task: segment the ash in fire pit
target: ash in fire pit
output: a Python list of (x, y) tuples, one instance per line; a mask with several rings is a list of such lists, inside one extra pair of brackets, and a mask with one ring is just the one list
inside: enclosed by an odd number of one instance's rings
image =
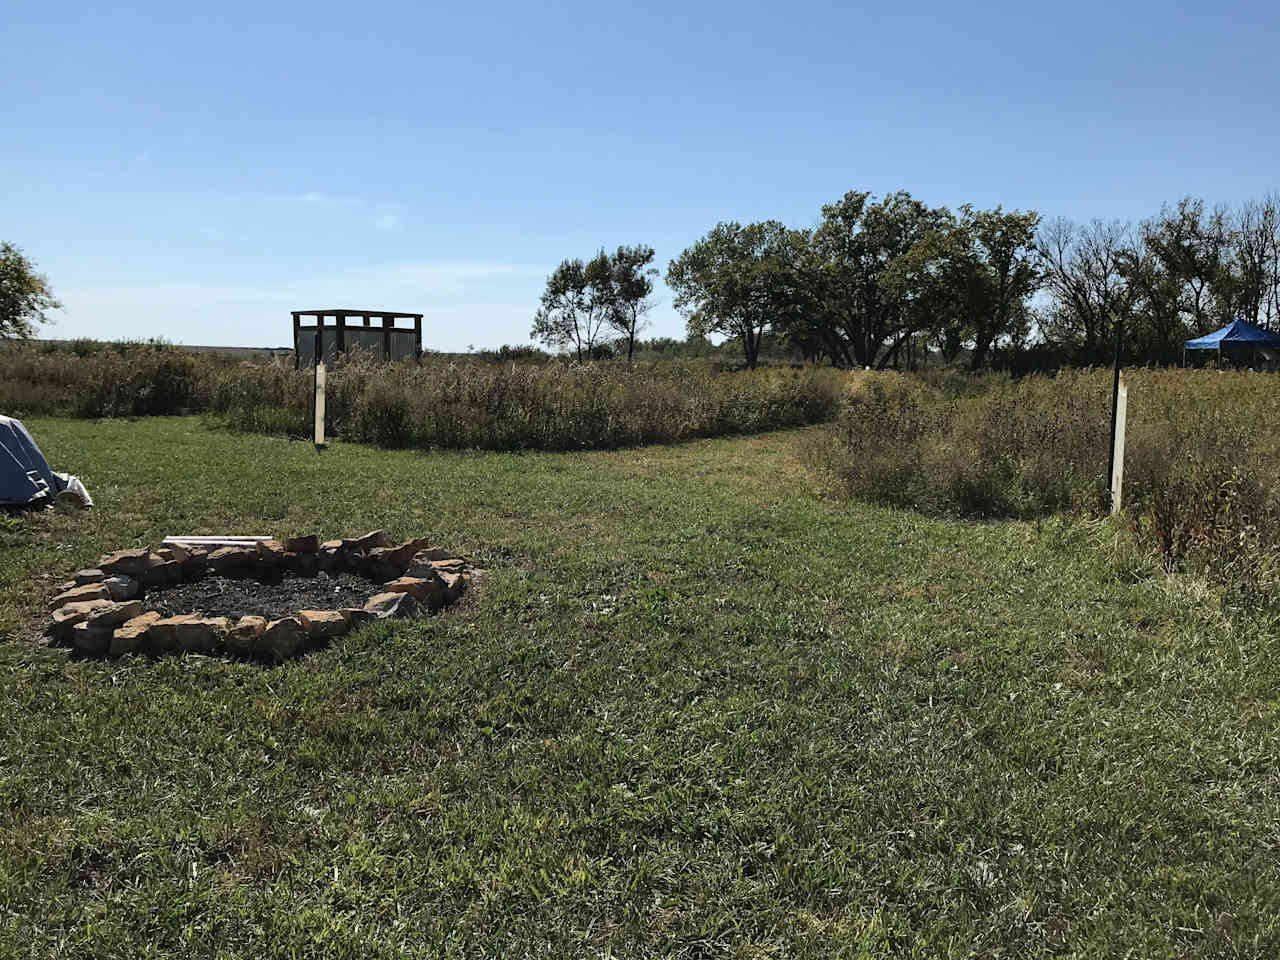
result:
[(226, 617), (234, 621), (244, 616), (259, 616), (272, 620), (289, 616), (300, 610), (340, 610), (346, 608), (362, 608), (371, 597), (382, 591), (381, 586), (353, 573), (337, 572), (330, 574), (321, 571), (313, 576), (286, 574), (276, 582), (266, 582), (246, 577), (234, 577), (212, 574), (202, 579), (148, 590), (145, 607), (167, 616), (196, 612), (208, 617)]
[(158, 550), (121, 551), (102, 558), (97, 568), (79, 571), (51, 602), (52, 617), (46, 631), (55, 643), (68, 644), (87, 654), (202, 652), (257, 656), (277, 661), (300, 654), (313, 643), (336, 637), (361, 623), (374, 619), (421, 616), (456, 601), (480, 570), (441, 547), (429, 547), (426, 540), (409, 540), (395, 546), (382, 530), (357, 538), (320, 542), (315, 535), (210, 549), (172, 544)]

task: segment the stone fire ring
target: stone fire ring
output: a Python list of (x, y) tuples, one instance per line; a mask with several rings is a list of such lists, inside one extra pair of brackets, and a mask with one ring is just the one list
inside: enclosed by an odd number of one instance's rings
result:
[[(73, 647), (82, 654), (115, 657), (130, 653), (167, 654), (190, 652), (254, 657), (278, 663), (301, 654), (313, 645), (337, 637), (363, 622), (391, 618), (412, 618), (436, 611), (457, 600), (481, 571), (449, 551), (418, 538), (396, 544), (381, 530), (360, 537), (322, 542), (314, 535), (217, 548), (169, 545), (159, 549), (122, 550), (103, 557), (96, 568), (79, 571), (50, 602), (51, 618), (45, 631), (53, 644)], [(305, 610), (271, 621), (259, 616), (243, 616), (233, 623), (228, 617), (206, 617), (196, 613), (168, 617), (147, 608), (146, 591), (204, 578), (209, 572), (258, 579), (290, 572), (305, 577), (321, 572), (353, 572), (383, 587), (360, 608)]]

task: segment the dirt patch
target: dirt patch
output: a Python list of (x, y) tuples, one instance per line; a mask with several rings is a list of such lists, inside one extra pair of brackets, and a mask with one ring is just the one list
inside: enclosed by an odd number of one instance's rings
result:
[(292, 615), (299, 610), (328, 610), (363, 607), (370, 597), (382, 591), (381, 587), (355, 573), (319, 573), (315, 577), (285, 576), (274, 582), (212, 574), (195, 581), (147, 590), (144, 603), (147, 609), (158, 611), (166, 617), (189, 613), (199, 613), (211, 617), (225, 616), (233, 620), (246, 615), (261, 616), (271, 620)]

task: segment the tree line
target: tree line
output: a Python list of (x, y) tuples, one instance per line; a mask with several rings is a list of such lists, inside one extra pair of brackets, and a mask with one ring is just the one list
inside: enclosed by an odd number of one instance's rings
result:
[[(740, 342), (746, 366), (755, 367), (764, 341), (775, 340), (805, 359), (841, 367), (915, 367), (931, 355), (979, 370), (1018, 354), (1049, 353), (1059, 362), (1086, 364), (1106, 362), (1120, 334), (1128, 361), (1166, 363), (1181, 356), (1181, 342), (1241, 318), (1267, 329), (1280, 329), (1280, 199), (1273, 195), (1232, 208), (1187, 198), (1140, 223), (1045, 221), (1037, 211), (930, 207), (902, 191), (879, 198), (853, 190), (823, 209), (813, 228), (790, 228), (775, 220), (744, 224), (722, 221), (670, 262), (664, 277), (693, 339), (715, 334)], [(534, 339), (588, 356), (607, 330), (616, 331), (631, 349), (654, 290), (651, 247), (620, 247), (614, 255), (601, 251), (592, 261), (565, 260), (550, 277), (533, 328)]]

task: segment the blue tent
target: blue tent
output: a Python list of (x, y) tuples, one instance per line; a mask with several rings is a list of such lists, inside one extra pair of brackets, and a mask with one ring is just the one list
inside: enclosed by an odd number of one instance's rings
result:
[(84, 507), (92, 506), (92, 500), (79, 479), (70, 475), (53, 471), (33, 439), (21, 421), (0, 415), (0, 508), (31, 507), (65, 502)]
[(53, 472), (29, 433), (21, 422), (15, 419), (0, 416), (0, 505), (24, 505), (36, 502), (49, 502), (68, 485)]
[(1234, 347), (1265, 348), (1280, 350), (1280, 334), (1273, 333), (1241, 320), (1237, 319), (1226, 326), (1202, 337), (1186, 340), (1183, 345), (1185, 350), (1221, 350)]

